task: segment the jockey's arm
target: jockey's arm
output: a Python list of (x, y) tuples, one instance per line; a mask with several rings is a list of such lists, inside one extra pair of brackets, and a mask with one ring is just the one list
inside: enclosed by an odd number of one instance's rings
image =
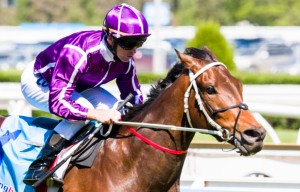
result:
[(113, 122), (114, 121), (119, 121), (121, 118), (121, 113), (115, 109), (88, 109), (87, 118), (89, 120), (95, 120), (105, 124), (109, 124)]

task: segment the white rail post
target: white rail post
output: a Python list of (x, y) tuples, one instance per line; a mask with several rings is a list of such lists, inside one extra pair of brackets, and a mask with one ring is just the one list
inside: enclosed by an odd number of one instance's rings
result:
[(267, 131), (267, 132), (271, 138), (273, 142), (273, 143), (278, 144), (282, 143), (281, 142), (277, 134), (271, 125), (265, 120), (261, 114), (257, 113), (253, 113), (253, 114), (255, 118)]
[(300, 145), (300, 127), (298, 132), (296, 144), (299, 145)]

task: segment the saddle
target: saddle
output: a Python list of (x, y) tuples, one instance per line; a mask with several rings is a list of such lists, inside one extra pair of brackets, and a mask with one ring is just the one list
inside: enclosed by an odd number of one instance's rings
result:
[[(87, 142), (82, 146), (78, 148), (73, 152), (67, 152), (74, 150), (72, 147), (85, 138), (92, 132), (94, 127), (88, 129), (89, 125), (84, 126), (64, 148), (57, 156), (53, 162), (52, 166), (51, 166), (50, 170), (52, 169), (64, 158), (65, 154), (72, 153), (71, 159), (68, 163), (80, 168), (88, 168), (92, 167), (94, 161), (97, 155), (100, 146), (104, 139), (99, 133), (95, 135)], [(40, 117), (31, 122), (33, 125), (44, 128), (49, 130), (53, 130), (60, 121), (52, 119)], [(48, 185), (57, 187), (61, 187), (63, 178), (68, 165), (62, 165), (59, 169), (54, 172), (53, 177), (48, 184)]]
[[(71, 163), (79, 167), (91, 167), (96, 155), (102, 140), (104, 139), (99, 135), (101, 134), (96, 134), (87, 144), (76, 150), (75, 154), (72, 157)], [(41, 127), (49, 130), (53, 130), (59, 122), (59, 120), (51, 119), (43, 117), (39, 117), (32, 121), (32, 123), (36, 126)], [(91, 130), (87, 130), (84, 126), (74, 137), (69, 143), (69, 145), (64, 147), (67, 147), (82, 140), (84, 138), (89, 134)], [(2, 118), (0, 118), (0, 124), (1, 126), (1, 122)]]
[[(73, 164), (79, 168), (90, 168), (92, 165), (96, 157), (98, 150), (100, 146), (104, 140), (104, 139), (99, 133), (95, 135), (94, 135), (92, 139), (83, 146), (77, 149), (75, 153), (72, 157), (71, 162)], [(81, 131), (73, 138), (72, 143), (76, 143), (80, 141), (86, 137), (90, 134), (91, 130), (88, 130), (84, 128), (80, 129), (83, 131)]]

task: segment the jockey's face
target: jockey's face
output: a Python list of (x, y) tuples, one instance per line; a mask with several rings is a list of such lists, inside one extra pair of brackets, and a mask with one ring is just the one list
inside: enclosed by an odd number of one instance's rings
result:
[(120, 60), (124, 62), (128, 62), (133, 56), (136, 52), (137, 48), (141, 47), (144, 42), (145, 41), (133, 41), (135, 42), (129, 41), (123, 40), (123, 41), (119, 39), (118, 40), (113, 38), (114, 37), (109, 36), (107, 40), (110, 45), (112, 45), (114, 41), (117, 43), (116, 52), (117, 56)]
[(136, 53), (137, 47), (133, 47), (132, 49), (128, 50), (123, 49), (120, 45), (117, 45), (117, 48), (116, 53), (119, 59), (124, 62), (128, 62), (133, 56)]

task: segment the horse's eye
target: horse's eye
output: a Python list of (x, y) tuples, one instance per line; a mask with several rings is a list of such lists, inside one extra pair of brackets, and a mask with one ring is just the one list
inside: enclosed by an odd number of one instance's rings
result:
[(216, 93), (216, 91), (213, 86), (207, 86), (209, 87), (205, 87), (207, 88), (205, 89), (208, 94), (212, 94)]

